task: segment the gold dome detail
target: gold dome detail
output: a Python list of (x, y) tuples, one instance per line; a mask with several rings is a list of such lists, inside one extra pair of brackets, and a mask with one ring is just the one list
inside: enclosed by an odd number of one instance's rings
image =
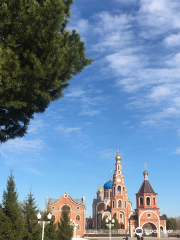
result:
[(113, 181), (112, 175), (110, 181)]
[(97, 192), (97, 195), (99, 193), (103, 193), (103, 188), (102, 190), (101, 186)]
[(117, 160), (115, 161), (120, 161), (121, 159), (121, 157), (118, 152), (117, 155), (115, 159)]
[(148, 176), (148, 172), (145, 170), (143, 173), (144, 176)]
[(125, 189), (125, 193), (127, 193), (127, 189)]

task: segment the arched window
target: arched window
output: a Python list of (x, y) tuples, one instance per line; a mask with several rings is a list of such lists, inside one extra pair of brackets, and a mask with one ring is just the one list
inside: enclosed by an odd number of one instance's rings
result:
[(79, 231), (80, 229), (80, 225), (77, 225), (76, 230)]
[(118, 202), (118, 207), (121, 208), (122, 208), (122, 201), (120, 199)]
[(115, 187), (113, 188), (114, 190), (114, 196), (115, 194)]
[(140, 205), (143, 205), (143, 197), (140, 197)]
[(121, 223), (123, 219), (123, 217), (122, 212), (121, 214), (120, 212), (119, 216)]
[(112, 204), (113, 202), (112, 206), (113, 204), (113, 208), (115, 208), (115, 202), (113, 200)]
[(118, 190), (117, 188), (119, 194), (120, 192), (121, 194), (121, 186), (118, 186)]
[(127, 208), (127, 202), (125, 200), (125, 208)]
[(108, 198), (108, 191), (106, 194), (106, 198)]
[(76, 217), (76, 221), (80, 221), (80, 216), (78, 214)]
[(155, 196), (153, 199), (153, 205), (156, 205)]
[(112, 191), (110, 191), (110, 197), (112, 197)]
[(146, 205), (150, 205), (150, 197), (147, 197), (146, 200)]
[(118, 166), (118, 170), (120, 170), (119, 164)]
[(123, 187), (123, 195), (125, 192), (125, 187)]
[(70, 211), (70, 207), (66, 205), (64, 205), (61, 209), (63, 210)]

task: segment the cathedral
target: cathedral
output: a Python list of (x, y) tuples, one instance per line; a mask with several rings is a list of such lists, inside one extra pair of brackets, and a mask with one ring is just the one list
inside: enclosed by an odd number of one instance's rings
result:
[(166, 222), (165, 218), (161, 215), (158, 207), (157, 206), (157, 195), (154, 191), (148, 180), (148, 173), (146, 170), (143, 172), (144, 180), (136, 196), (136, 208), (134, 211), (132, 208), (132, 204), (131, 200), (127, 196), (127, 190), (125, 186), (124, 177), (122, 171), (121, 160), (121, 156), (117, 153), (114, 173), (110, 180), (104, 184), (104, 190), (100, 187), (97, 193), (97, 198), (93, 200), (92, 208), (93, 217), (87, 219), (87, 229), (100, 229), (102, 219), (106, 216), (110, 218), (115, 216), (119, 223), (119, 233), (125, 233), (129, 233), (132, 238), (135, 233), (135, 229), (138, 227), (143, 228), (144, 234), (147, 229), (151, 231), (146, 231), (147, 236), (150, 232), (152, 236), (160, 237), (160, 230), (166, 230)]
[(122, 172), (121, 157), (118, 152), (115, 161), (115, 168), (113, 176), (109, 181), (104, 184), (104, 190), (100, 187), (97, 192), (97, 197), (93, 200), (92, 209), (93, 216), (87, 219), (86, 218), (85, 196), (82, 198), (72, 198), (66, 193), (59, 198), (52, 198), (46, 197), (46, 210), (50, 209), (56, 223), (60, 221), (61, 214), (65, 206), (68, 208), (70, 220), (70, 224), (74, 225), (74, 237), (83, 237), (86, 233), (86, 231), (95, 233), (97, 229), (101, 229), (101, 224), (102, 220), (106, 215), (109, 220), (113, 216), (118, 220), (119, 226), (118, 234), (129, 234), (132, 238), (135, 234), (136, 228), (141, 228), (144, 234), (150, 236), (160, 237), (161, 231), (166, 231), (166, 219), (160, 214), (160, 210), (157, 205), (157, 193), (153, 189), (148, 180), (148, 174), (145, 163), (145, 171), (143, 172), (144, 180), (139, 190), (136, 194), (136, 209), (133, 210), (131, 201), (127, 195), (127, 190), (125, 186), (124, 176)]

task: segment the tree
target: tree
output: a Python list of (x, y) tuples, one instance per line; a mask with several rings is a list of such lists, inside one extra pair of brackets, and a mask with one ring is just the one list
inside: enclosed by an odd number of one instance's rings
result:
[(166, 226), (167, 230), (174, 230), (174, 231), (178, 229), (178, 224), (176, 220), (177, 219), (170, 217), (172, 218), (168, 218), (166, 222)]
[(166, 214), (165, 214), (163, 214), (163, 215), (167, 222), (168, 218)]
[(107, 215), (103, 217), (101, 224), (101, 229), (109, 229), (107, 225), (106, 226), (107, 222), (106, 224), (106, 219), (108, 216)]
[(180, 229), (180, 216), (179, 216), (175, 218), (177, 222), (178, 226), (178, 229)]
[[(44, 240), (56, 240), (58, 239), (57, 224), (55, 224), (55, 219), (53, 215), (50, 221), (50, 224), (49, 224), (45, 227), (45, 231)], [(45, 214), (44, 212), (44, 216), (43, 220), (45, 221), (49, 221), (47, 218), (47, 216), (50, 211), (48, 210)]]
[(113, 217), (114, 221), (115, 219), (114, 226), (113, 225), (112, 229), (117, 230), (121, 227), (120, 226), (116, 217)]
[(25, 222), (25, 236), (23, 240), (39, 240), (41, 235), (41, 228), (39, 224), (38, 223), (37, 217), (38, 209), (36, 205), (35, 199), (33, 195), (30, 190), (30, 192), (27, 196), (26, 200), (24, 202), (23, 209), (26, 221)]
[(68, 208), (64, 207), (63, 208), (63, 209), (61, 213), (60, 222), (58, 222), (58, 240), (71, 240), (73, 236), (73, 227), (74, 226), (70, 225), (69, 213)]
[(7, 182), (7, 190), (3, 192), (3, 205), (1, 210), (0, 211), (1, 218), (1, 222), (4, 226), (2, 227), (1, 234), (2, 239), (19, 240), (23, 239), (24, 227), (24, 225), (22, 217), (22, 213), (18, 203), (18, 196), (14, 180), (14, 177), (11, 170), (11, 173)]
[(28, 124), (33, 117), (35, 113), (43, 113), (52, 101), (60, 99), (63, 95), (62, 91), (68, 87), (70, 79), (81, 71), (93, 61), (90, 59), (86, 58), (84, 45), (79, 34), (74, 30), (71, 32), (65, 30), (70, 16), (70, 7), (74, 0), (2, 0), (0, 3), (0, 93), (0, 142), (4, 142), (10, 139), (24, 136), (27, 131)]

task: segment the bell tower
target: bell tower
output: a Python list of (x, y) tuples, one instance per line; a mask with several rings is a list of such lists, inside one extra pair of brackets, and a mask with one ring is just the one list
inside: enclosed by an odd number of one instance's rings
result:
[(115, 168), (113, 176), (112, 192), (111, 203), (111, 213), (112, 217), (114, 216), (117, 218), (120, 225), (120, 228), (125, 229), (126, 229), (128, 225), (128, 221), (126, 220), (130, 217), (127, 217), (129, 213), (127, 199), (127, 191), (125, 187), (124, 178), (124, 176), (122, 172), (121, 160), (121, 156), (119, 155), (119, 151), (117, 151), (117, 154), (115, 158), (116, 162), (115, 163)]
[(137, 209), (141, 208), (146, 209), (157, 208), (157, 193), (155, 193), (151, 185), (148, 180), (148, 173), (146, 169), (146, 165), (147, 165), (145, 162), (145, 171), (143, 172), (144, 178), (144, 180), (137, 194), (136, 195), (136, 203)]

